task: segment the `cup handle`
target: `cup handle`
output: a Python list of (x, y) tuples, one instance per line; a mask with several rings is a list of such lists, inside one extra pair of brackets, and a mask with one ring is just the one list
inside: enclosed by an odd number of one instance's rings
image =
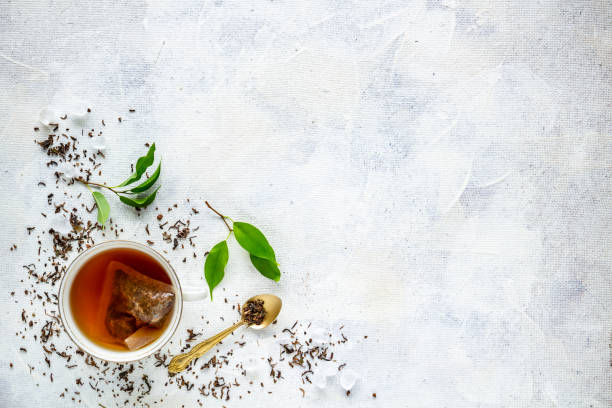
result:
[(182, 293), (182, 297), (184, 302), (191, 302), (200, 301), (206, 299), (209, 295), (208, 291), (183, 291)]

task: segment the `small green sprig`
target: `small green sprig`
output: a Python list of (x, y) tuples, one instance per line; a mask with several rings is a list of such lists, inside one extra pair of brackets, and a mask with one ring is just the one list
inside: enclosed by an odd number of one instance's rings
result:
[(160, 187), (159, 185), (150, 195), (142, 197), (135, 197), (133, 196), (146, 191), (153, 187), (160, 175), (161, 171), (161, 160), (154, 173), (143, 182), (134, 187), (126, 187), (140, 180), (145, 171), (154, 163), (155, 144), (153, 143), (148, 150), (147, 154), (139, 158), (135, 166), (135, 172), (123, 182), (116, 186), (110, 186), (85, 180), (81, 178), (75, 179), (84, 184), (91, 192), (98, 209), (98, 213), (97, 220), (100, 225), (104, 226), (110, 214), (110, 206), (106, 198), (101, 192), (92, 190), (92, 187), (97, 188), (103, 188), (109, 190), (119, 197), (120, 201), (127, 205), (138, 208), (144, 207), (153, 202)]
[[(280, 279), (281, 273), (278, 267), (273, 249), (262, 232), (257, 228), (250, 224), (242, 222), (237, 222), (217, 211), (206, 201), (207, 207), (220, 217), (224, 222), (228, 229), (229, 233), (226, 239), (215, 245), (209, 252), (206, 259), (204, 268), (205, 276), (209, 288), (212, 302), (212, 294), (213, 290), (222, 280), (224, 276), (224, 270), (229, 258), (229, 254), (227, 241), (233, 233), (238, 243), (249, 253), (252, 264), (263, 276), (278, 282)], [(232, 223), (231, 227), (228, 220)]]

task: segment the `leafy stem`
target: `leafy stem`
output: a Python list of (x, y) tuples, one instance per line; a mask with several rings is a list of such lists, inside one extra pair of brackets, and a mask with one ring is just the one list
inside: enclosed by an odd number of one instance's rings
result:
[(112, 187), (107, 186), (103, 184), (92, 182), (86, 181), (86, 180), (79, 177), (79, 178), (74, 179), (77, 181), (83, 184), (91, 191), (90, 185), (91, 186), (96, 186), (101, 188), (105, 188), (111, 191), (117, 195), (119, 196), (119, 192), (118, 192)]
[[(233, 220), (229, 217), (222, 214), (216, 210), (210, 205), (208, 201), (205, 201), (206, 206), (221, 218), (224, 222), (231, 234), (232, 230), (233, 231), (229, 224), (228, 225), (227, 219), (229, 219), (233, 224)], [(229, 234), (228, 237), (229, 239)]]
[(118, 186), (110, 186), (103, 184), (86, 180), (81, 177), (74, 178), (75, 180), (85, 185), (92, 195), (98, 208), (98, 223), (103, 227), (110, 214), (110, 206), (104, 195), (99, 191), (92, 191), (92, 186), (102, 189), (106, 189), (114, 193), (119, 199), (123, 203), (132, 207), (139, 208), (145, 207), (153, 202), (160, 187), (158, 187), (146, 196), (135, 197), (133, 196), (149, 190), (155, 185), (161, 174), (161, 160), (154, 173), (139, 184), (134, 187), (134, 183), (140, 180), (146, 173), (146, 169), (150, 167), (154, 161), (155, 144), (153, 143), (149, 148), (145, 156), (140, 157), (135, 166), (135, 172), (127, 179)]
[[(212, 296), (213, 290), (222, 280), (224, 276), (224, 270), (227, 264), (229, 256), (227, 241), (233, 233), (237, 241), (249, 254), (251, 262), (255, 268), (264, 276), (275, 281), (279, 281), (281, 275), (274, 251), (264, 235), (259, 229), (250, 224), (242, 222), (237, 222), (213, 208), (208, 201), (205, 201), (206, 206), (223, 220), (229, 232), (225, 240), (218, 243), (210, 250), (206, 258), (204, 268), (205, 276), (210, 292), (212, 302)], [(227, 220), (232, 222), (231, 228)]]

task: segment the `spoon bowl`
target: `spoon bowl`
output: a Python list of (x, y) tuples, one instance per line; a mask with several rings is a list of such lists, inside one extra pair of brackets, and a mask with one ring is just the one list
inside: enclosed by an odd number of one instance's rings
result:
[(253, 301), (260, 300), (264, 302), (263, 306), (265, 311), (265, 315), (262, 323), (255, 325), (247, 326), (253, 329), (258, 330), (262, 329), (270, 325), (277, 317), (280, 312), (282, 306), (282, 302), (280, 298), (274, 295), (270, 294), (263, 294), (254, 296), (247, 300), (243, 306), (243, 310), (246, 304)]

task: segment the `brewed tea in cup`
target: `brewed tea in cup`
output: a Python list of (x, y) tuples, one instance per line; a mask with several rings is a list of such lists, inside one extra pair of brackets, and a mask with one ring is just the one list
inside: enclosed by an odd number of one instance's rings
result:
[(105, 360), (122, 362), (140, 359), (157, 351), (170, 339), (179, 322), (182, 309), (182, 292), (176, 274), (168, 262), (159, 253), (148, 247), (131, 241), (109, 241), (89, 248), (76, 258), (65, 273), (60, 290), (60, 313), (67, 332), (79, 347), (90, 354)]

